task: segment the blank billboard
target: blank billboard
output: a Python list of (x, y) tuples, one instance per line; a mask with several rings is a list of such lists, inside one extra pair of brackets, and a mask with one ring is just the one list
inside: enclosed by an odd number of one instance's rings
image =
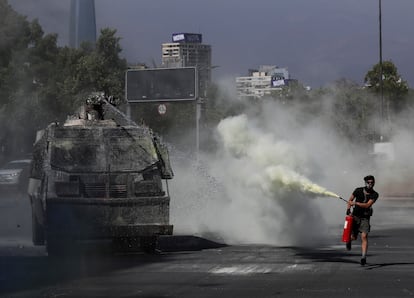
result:
[(126, 74), (126, 97), (128, 102), (168, 101), (195, 100), (197, 96), (196, 71), (195, 67), (187, 67), (183, 68), (168, 68), (150, 69), (128, 70)]

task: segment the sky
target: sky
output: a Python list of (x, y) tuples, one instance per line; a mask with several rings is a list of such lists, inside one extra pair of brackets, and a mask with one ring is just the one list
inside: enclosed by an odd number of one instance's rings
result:
[[(204, 43), (211, 44), (213, 65), (218, 66), (213, 72), (213, 80), (247, 75), (248, 69), (256, 68), (260, 65), (275, 65), (288, 68), (291, 78), (298, 79), (301, 83), (314, 87), (323, 86), (338, 79), (346, 78), (362, 84), (365, 74), (374, 64), (379, 62), (379, 0), (291, 0), (287, 1), (269, 0), (244, 1), (240, 0), (140, 0), (99, 0), (95, 1), (97, 30), (107, 27), (117, 29), (117, 35), (121, 37), (122, 55), (131, 63), (143, 62), (152, 67), (152, 60), (157, 64), (161, 64), (161, 43), (171, 42), (171, 34), (177, 32), (202, 33)], [(408, 81), (410, 87), (414, 87), (414, 71), (411, 57), (414, 50), (414, 20), (411, 15), (414, 10), (414, 0), (382, 0), (382, 36), (383, 60), (392, 60), (396, 65), (402, 78)], [(38, 18), (46, 33), (58, 33), (60, 45), (68, 45), (68, 31), (70, 0), (8, 0), (15, 10), (31, 19)]]

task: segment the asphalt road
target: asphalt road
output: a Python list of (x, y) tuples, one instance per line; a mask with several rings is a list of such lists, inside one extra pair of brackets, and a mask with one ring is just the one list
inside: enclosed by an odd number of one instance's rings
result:
[[(360, 242), (354, 244), (352, 251), (348, 252), (335, 236), (330, 244), (319, 247), (280, 247), (257, 245), (235, 246), (224, 246), (201, 238), (186, 236), (165, 239), (160, 242), (164, 252), (158, 255), (131, 254), (125, 255), (116, 255), (106, 254), (96, 255), (88, 254), (60, 259), (47, 257), (42, 247), (34, 247), (30, 245), (30, 231), (28, 222), (19, 221), (10, 208), (0, 207), (2, 226), (0, 230), (0, 297), (196, 297), (381, 297), (414, 297), (414, 222), (412, 215), (414, 208), (414, 198), (388, 199), (375, 209), (375, 228), (371, 234), (368, 262), (367, 266), (360, 266)], [(25, 214), (30, 214), (27, 208), (15, 207)]]

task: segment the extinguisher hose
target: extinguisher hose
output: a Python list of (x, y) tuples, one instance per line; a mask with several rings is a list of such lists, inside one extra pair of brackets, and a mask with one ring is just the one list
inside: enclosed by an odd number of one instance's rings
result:
[(344, 202), (348, 203), (349, 202), (341, 197), (338, 197), (339, 199), (344, 201)]
[[(347, 203), (349, 202), (341, 197), (337, 197), (340, 199)], [(349, 215), (351, 214), (350, 208), (349, 210), (348, 208), (346, 214)]]

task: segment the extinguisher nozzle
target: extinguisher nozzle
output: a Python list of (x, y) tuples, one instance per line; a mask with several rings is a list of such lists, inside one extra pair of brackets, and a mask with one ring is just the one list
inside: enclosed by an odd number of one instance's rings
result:
[(349, 202), (341, 197), (338, 198), (348, 203)]

